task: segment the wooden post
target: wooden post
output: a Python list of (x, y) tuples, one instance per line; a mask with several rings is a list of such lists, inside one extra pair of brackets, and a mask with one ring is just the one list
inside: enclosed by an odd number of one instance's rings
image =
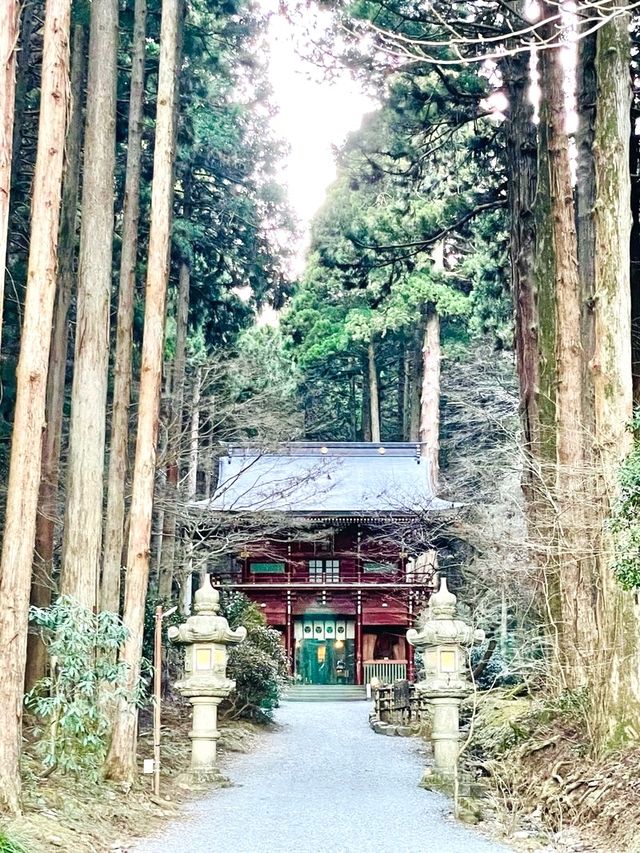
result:
[[(415, 658), (414, 647), (405, 640), (406, 653), (407, 659), (407, 680), (411, 683), (415, 680)], [(410, 590), (408, 601), (408, 627), (413, 628), (413, 594)]]
[(356, 685), (363, 685), (363, 646), (362, 623), (362, 594), (359, 590), (357, 593), (356, 618), (355, 632), (356, 678)]
[(160, 794), (160, 749), (161, 727), (161, 689), (162, 645), (161, 640), (163, 609), (160, 605), (156, 607), (155, 616), (154, 647), (154, 703), (153, 726), (154, 768), (154, 793), (157, 798)]
[(290, 674), (293, 675), (295, 666), (295, 652), (293, 632), (292, 607), (291, 596), (291, 591), (287, 590), (286, 615), (286, 625), (285, 634), (286, 652), (289, 659), (289, 666)]

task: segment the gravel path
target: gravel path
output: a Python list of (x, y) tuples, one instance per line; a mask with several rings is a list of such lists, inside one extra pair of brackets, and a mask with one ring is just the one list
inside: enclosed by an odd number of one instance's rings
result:
[(450, 804), (443, 797), (416, 787), (422, 772), (417, 740), (374, 735), (367, 723), (368, 705), (363, 702), (309, 703), (285, 703), (276, 717), (282, 729), (266, 738), (258, 752), (231, 758), (223, 770), (237, 786), (216, 791), (188, 807), (188, 818), (174, 823), (163, 835), (135, 847), (136, 853), (487, 853), (509, 853), (509, 849), (456, 822), (449, 816)]

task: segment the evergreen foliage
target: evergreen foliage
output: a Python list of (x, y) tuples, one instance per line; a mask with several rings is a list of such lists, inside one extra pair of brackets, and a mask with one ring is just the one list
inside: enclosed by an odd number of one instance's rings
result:
[(636, 412), (631, 428), (634, 434), (634, 443), (633, 448), (620, 467), (619, 475), (620, 487), (620, 494), (615, 508), (611, 526), (616, 538), (616, 561), (614, 569), (618, 581), (624, 590), (633, 590), (640, 587), (640, 443), (638, 439), (640, 427), (640, 413)]
[(117, 661), (117, 653), (126, 638), (126, 631), (116, 614), (105, 612), (94, 614), (69, 597), (60, 597), (48, 608), (32, 607), (30, 613), (31, 622), (42, 636), (51, 660), (51, 673), (37, 683), (24, 701), (39, 721), (39, 748), (45, 770), (51, 771), (57, 768), (63, 772), (86, 775), (97, 781), (106, 752), (110, 730), (108, 708), (109, 696), (116, 696), (124, 675), (124, 665)]
[(288, 680), (288, 661), (283, 647), (281, 633), (268, 627), (264, 616), (256, 603), (251, 601), (243, 593), (225, 591), (223, 597), (223, 609), (232, 630), (242, 625), (247, 628), (247, 639), (240, 644), (229, 649), (228, 675), (236, 681), (236, 689), (231, 712), (236, 717), (240, 716), (257, 721), (271, 720)]

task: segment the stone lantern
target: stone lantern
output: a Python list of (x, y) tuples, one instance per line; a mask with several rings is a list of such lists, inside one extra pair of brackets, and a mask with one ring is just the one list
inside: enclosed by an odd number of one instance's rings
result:
[(466, 648), (484, 640), (484, 631), (475, 629), (456, 616), (457, 597), (448, 590), (446, 578), (442, 578), (439, 589), (430, 597), (425, 624), (418, 630), (410, 629), (406, 635), (409, 643), (417, 649), (424, 666), (424, 680), (415, 685), (418, 697), (426, 701), (432, 712), (432, 738), (434, 753), (434, 773), (428, 775), (439, 777), (431, 781), (448, 786), (456, 775), (459, 750), (459, 710), (462, 699), (473, 691), (468, 676), (467, 655)]
[(216, 768), (216, 747), (219, 734), (217, 727), (217, 705), (235, 689), (235, 682), (228, 678), (226, 672), (228, 656), (227, 645), (239, 643), (245, 639), (247, 632), (244, 626), (232, 631), (226, 618), (220, 615), (220, 593), (212, 587), (210, 576), (205, 573), (201, 587), (195, 592), (193, 614), (180, 627), (173, 626), (168, 629), (168, 636), (171, 641), (185, 645), (185, 677), (175, 684), (176, 689), (193, 705), (193, 722), (190, 737), (192, 741), (191, 776), (194, 781), (203, 781), (218, 775)]

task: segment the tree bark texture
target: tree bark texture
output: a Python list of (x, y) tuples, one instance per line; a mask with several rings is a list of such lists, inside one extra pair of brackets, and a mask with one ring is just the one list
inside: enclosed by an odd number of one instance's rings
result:
[(409, 360), (408, 397), (408, 441), (420, 442), (420, 422), (421, 396), (423, 369), (423, 358), (422, 351), (424, 340), (424, 326), (421, 322), (414, 332), (414, 336), (411, 345)]
[(138, 414), (138, 426), (133, 480), (123, 621), (129, 633), (121, 654), (121, 660), (128, 666), (126, 687), (130, 694), (129, 701), (121, 698), (115, 722), (106, 768), (107, 778), (132, 781), (136, 774), (136, 747), (137, 711), (133, 695), (139, 682), (144, 622), (145, 602), (148, 584), (150, 543), (156, 462), (167, 287), (168, 283), (173, 192), (173, 168), (175, 137), (175, 112), (177, 105), (178, 46), (182, 4), (176, 0), (164, 0), (162, 11), (154, 165), (142, 359)]
[(22, 150), (24, 120), (27, 104), (26, 93), (27, 95), (29, 66), (33, 59), (31, 52), (31, 42), (33, 34), (36, 2), (22, 3), (22, 15), (20, 27), (20, 47), (17, 58), (15, 96), (15, 104), (13, 128), (12, 162), (11, 169), (12, 185), (15, 189), (15, 182), (16, 174), (19, 170), (19, 163)]
[(125, 498), (129, 442), (129, 410), (131, 398), (133, 329), (138, 235), (145, 69), (146, 0), (136, 0), (134, 11), (134, 24), (128, 126), (127, 157), (123, 211), (122, 244), (120, 268), (112, 411), (103, 561), (100, 602), (101, 610), (118, 612), (120, 603), (120, 581), (124, 542)]
[(170, 600), (176, 560), (176, 540), (178, 507), (180, 498), (179, 487), (183, 434), (184, 387), (186, 372), (186, 349), (190, 285), (190, 267), (184, 260), (180, 265), (178, 297), (176, 309), (176, 342), (169, 410), (167, 453), (168, 457), (163, 525), (163, 538), (160, 563), (159, 594), (160, 598), (166, 601)]
[[(617, 489), (617, 469), (631, 442), (626, 430), (632, 411), (629, 251), (631, 220), (629, 161), (630, 122), (629, 39), (625, 17), (613, 18), (581, 42), (576, 80), (580, 125), (577, 137), (577, 187), (572, 182), (561, 50), (541, 50), (539, 62), (541, 94), (536, 191), (532, 191), (533, 168), (521, 154), (527, 137), (515, 94), (520, 91), (512, 57), (505, 65), (511, 104), (509, 162), (511, 175), (512, 251), (518, 367), (520, 375), (525, 442), (532, 464), (528, 498), (533, 533), (544, 557), (545, 604), (561, 687), (588, 690), (590, 735), (596, 748), (604, 746), (612, 734), (640, 731), (640, 686), (638, 676), (638, 627), (630, 598), (616, 586), (613, 573), (614, 546), (608, 521)], [(543, 16), (554, 16), (555, 6), (543, 5)], [(521, 210), (529, 210), (535, 196), (532, 220), (524, 217)], [(551, 23), (545, 35), (554, 37)]]
[(201, 393), (202, 383), (202, 369), (198, 367), (193, 378), (193, 387), (191, 409), (190, 448), (187, 490), (188, 499), (191, 500), (196, 497), (197, 489), (197, 481), (199, 457), (199, 446)]
[[(86, 69), (87, 32), (84, 26), (77, 24), (74, 28), (71, 64), (71, 105), (65, 149), (66, 165), (63, 183), (61, 217), (58, 241), (58, 260), (57, 285), (47, 384), (46, 411), (46, 425), (43, 438), (41, 473), (31, 594), (31, 604), (44, 608), (50, 604), (53, 587), (53, 564), (60, 475), (60, 460), (69, 328), (68, 317), (75, 277), (74, 266), (76, 251), (78, 194), (82, 149), (83, 92)], [(29, 634), (25, 683), (27, 691), (45, 674), (46, 650), (38, 634)]]
[(0, 728), (0, 802), (14, 812), (19, 809), (20, 789), (19, 767), (30, 582), (32, 568), (45, 410), (47, 374), (56, 283), (56, 250), (59, 226), (65, 135), (69, 94), (69, 39), (71, 0), (48, 0), (45, 14), (40, 116), (32, 208), (30, 251), (20, 352), (17, 370), (17, 389), (2, 554), (0, 589), (0, 643), (3, 659), (3, 673), (0, 682), (0, 706), (2, 717)]
[[(512, 292), (515, 309), (515, 339), (517, 368), (520, 379), (520, 398), (525, 450), (530, 463), (539, 458), (541, 450), (539, 350), (539, 322), (536, 285), (534, 278), (534, 263), (536, 240), (534, 208), (537, 180), (537, 149), (533, 110), (529, 95), (529, 54), (519, 53), (505, 59), (501, 66), (509, 101), (508, 124), (505, 136), (509, 178), (510, 248)], [(530, 486), (532, 472), (529, 466), (525, 471), (525, 486)], [(553, 333), (554, 322), (550, 323)]]
[(631, 593), (625, 592), (617, 585), (612, 569), (616, 549), (607, 522), (618, 490), (617, 474), (620, 463), (631, 448), (631, 435), (628, 428), (632, 415), (633, 397), (631, 338), (630, 255), (631, 214), (629, 160), (631, 90), (629, 73), (630, 49), (627, 16), (614, 17), (598, 31), (594, 61), (597, 95), (593, 146), (596, 202), (594, 210), (594, 297), (590, 305), (593, 324), (593, 349), (587, 353), (594, 405), (592, 455), (594, 462), (594, 487), (598, 526), (594, 540), (599, 543), (596, 554), (595, 608), (599, 632), (593, 687), (596, 740), (603, 744), (621, 734), (638, 736), (640, 732), (640, 636)]
[(115, 123), (117, 66), (118, 0), (92, 0), (91, 11), (84, 164), (73, 384), (72, 391), (67, 491), (60, 593), (72, 595), (87, 608), (97, 607), (102, 534), (103, 491), (108, 365), (114, 205)]
[(368, 360), (368, 356), (364, 356), (362, 360), (362, 395), (361, 418), (361, 426), (362, 440), (365, 442), (370, 442), (372, 438), (371, 435), (371, 409), (370, 386), (368, 376), (369, 371)]
[(405, 417), (405, 404), (408, 398), (408, 383), (406, 375), (406, 369), (407, 363), (405, 346), (403, 346), (397, 361), (397, 403), (398, 415), (397, 440), (401, 441), (405, 441), (406, 430)]
[(20, 0), (5, 0), (0, 6), (0, 167), (0, 347), (2, 335), (2, 315), (9, 221), (14, 114), (15, 103), (16, 68), (20, 14)]
[(368, 370), (369, 392), (371, 427), (371, 442), (380, 442), (380, 419), (379, 390), (378, 373), (376, 361), (376, 354), (374, 342), (372, 340), (368, 346)]
[(440, 386), (441, 358), (440, 325), (439, 314), (433, 306), (428, 306), (424, 331), (420, 431), (421, 459), (427, 468), (427, 477), (433, 493), (437, 493), (439, 476)]
[[(562, 638), (559, 648), (563, 660), (562, 671), (567, 687), (574, 689), (589, 684), (589, 668), (597, 633), (592, 606), (592, 562), (587, 532), (587, 518), (591, 509), (584, 501), (586, 462), (584, 451), (584, 387), (581, 298), (578, 251), (564, 91), (564, 70), (559, 49), (542, 51), (540, 62), (540, 77), (542, 94), (541, 123), (546, 122), (548, 137), (548, 156), (547, 160), (551, 233), (555, 289), (556, 338), (555, 345), (556, 393), (555, 397), (556, 459), (554, 502), (556, 510), (556, 541), (562, 614), (559, 628)], [(550, 5), (545, 12), (551, 14)]]
[(632, 130), (630, 150), (632, 226), (631, 241), (631, 291), (632, 313), (632, 372), (634, 396), (634, 406), (640, 405), (640, 134), (635, 133), (635, 123), (640, 116), (638, 111), (632, 110)]

